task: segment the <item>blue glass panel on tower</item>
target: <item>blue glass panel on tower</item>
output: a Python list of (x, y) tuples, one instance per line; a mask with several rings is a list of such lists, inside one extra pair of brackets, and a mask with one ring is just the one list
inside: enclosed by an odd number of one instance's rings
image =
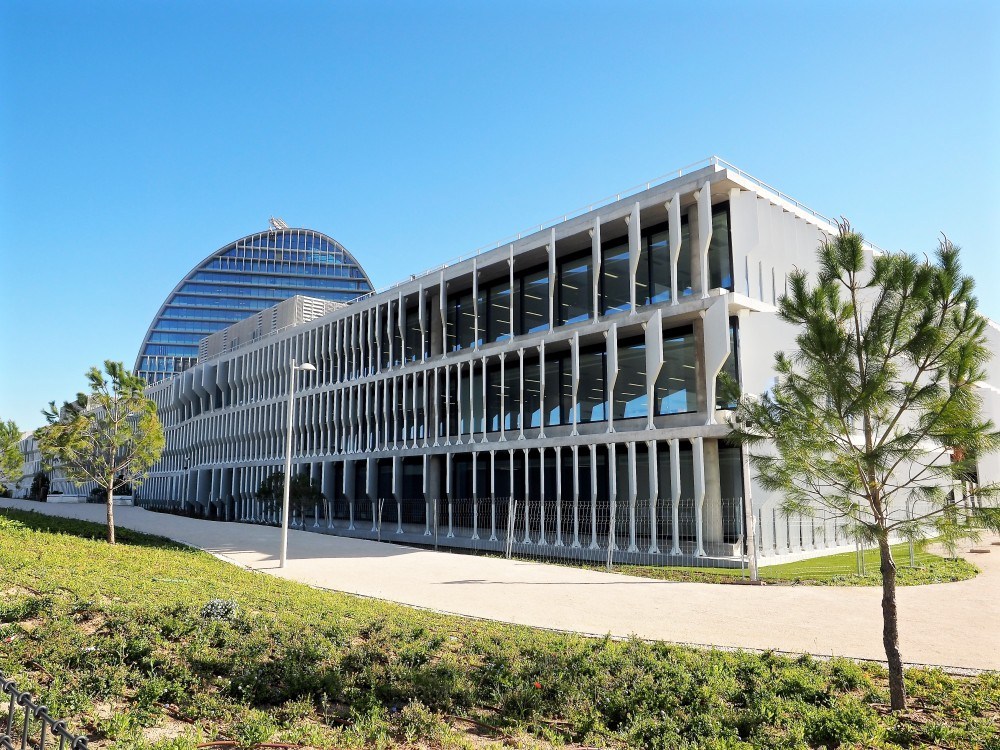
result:
[(369, 277), (355, 258), (335, 240), (315, 230), (278, 227), (246, 236), (212, 253), (181, 279), (166, 298), (149, 327), (137, 355), (135, 373), (152, 383), (171, 377), (197, 363), (199, 339), (297, 294), (348, 303), (373, 291)]

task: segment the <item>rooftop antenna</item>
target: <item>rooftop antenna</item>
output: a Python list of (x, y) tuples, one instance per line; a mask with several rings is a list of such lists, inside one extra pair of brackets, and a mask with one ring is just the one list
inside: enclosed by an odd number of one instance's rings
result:
[(288, 226), (281, 218), (272, 216), (269, 219), (269, 223), (272, 230), (279, 230), (288, 229)]

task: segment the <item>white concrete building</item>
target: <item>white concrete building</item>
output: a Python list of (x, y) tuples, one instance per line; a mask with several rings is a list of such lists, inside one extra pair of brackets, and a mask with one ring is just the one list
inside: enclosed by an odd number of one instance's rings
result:
[[(282, 468), (291, 359), (314, 364), (316, 371), (298, 374), (294, 421), (294, 472), (309, 472), (327, 499), (296, 522), (332, 533), (500, 550), (511, 544), (540, 555), (668, 564), (707, 558), (733, 565), (749, 543), (762, 558), (850, 544), (836, 523), (819, 518), (786, 518), (777, 511), (778, 501), (754, 485), (740, 448), (728, 443), (727, 406), (717, 394), (717, 376), (725, 369), (751, 394), (773, 385), (773, 354), (794, 348), (794, 332), (774, 315), (791, 269), (814, 270), (817, 247), (837, 231), (830, 221), (719, 159), (689, 171), (393, 286), (302, 323), (227, 345), (213, 344), (195, 367), (149, 388), (165, 427), (168, 447), (141, 491), (143, 505), (179, 507), (211, 517), (273, 523), (277, 514), (254, 499), (261, 480)], [(987, 411), (1000, 423), (1000, 374), (995, 360), (984, 388)], [(1000, 475), (995, 457), (982, 465), (983, 480)]]

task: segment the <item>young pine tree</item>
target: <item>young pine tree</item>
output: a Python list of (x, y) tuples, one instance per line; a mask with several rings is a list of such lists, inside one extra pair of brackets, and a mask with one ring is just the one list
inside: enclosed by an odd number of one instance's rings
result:
[(891, 554), (890, 538), (942, 537), (949, 542), (977, 535), (980, 528), (1000, 529), (997, 486), (975, 486), (976, 458), (1000, 448), (1000, 432), (981, 415), (977, 385), (989, 355), (985, 337), (986, 320), (978, 313), (972, 280), (960, 271), (958, 248), (943, 238), (933, 261), (904, 254), (883, 254), (867, 260), (862, 238), (845, 221), (836, 237), (819, 248), (819, 275), (812, 283), (804, 272), (792, 273), (778, 312), (781, 319), (797, 328), (797, 352), (776, 354), (777, 384), (762, 396), (741, 395), (733, 420), (734, 436), (749, 448), (750, 460), (762, 486), (783, 496), (783, 513), (831, 513), (859, 538), (878, 544), (882, 582), (883, 643), (889, 668), (891, 708), (900, 711), (906, 704), (896, 602), (896, 566)]

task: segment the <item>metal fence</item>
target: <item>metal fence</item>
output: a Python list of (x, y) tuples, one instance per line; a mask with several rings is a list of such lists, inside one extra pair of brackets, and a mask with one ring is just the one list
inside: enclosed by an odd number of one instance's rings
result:
[[(715, 567), (747, 570), (749, 554), (742, 500), (737, 498), (696, 509), (694, 499), (681, 499), (675, 508), (670, 501), (636, 501), (548, 500), (501, 497), (439, 499), (330, 501), (292, 513), (291, 528), (424, 546), (474, 554), (485, 554), (562, 563), (610, 567), (620, 565)], [(265, 508), (233, 516), (239, 520), (270, 524), (280, 523), (280, 515), (274, 508)]]
[(88, 741), (85, 736), (72, 734), (68, 729), (65, 720), (57, 720), (50, 716), (46, 707), (36, 702), (29, 693), (19, 691), (15, 683), (0, 672), (0, 691), (7, 706), (7, 717), (0, 725), (3, 732), (0, 736), (0, 750), (43, 750), (58, 738), (58, 750), (88, 750)]
[[(730, 569), (752, 578), (755, 567), (841, 552), (856, 552), (857, 566), (841, 558), (831, 559), (829, 566), (814, 562), (809, 569), (819, 575), (865, 573), (865, 545), (857, 541), (846, 519), (821, 512), (814, 515), (785, 515), (775, 504), (747, 511), (741, 498), (725, 498), (697, 507), (693, 498), (681, 498), (676, 505), (669, 499), (610, 500), (605, 498), (554, 499), (506, 497), (383, 500), (326, 500), (292, 512), (291, 527), (317, 532), (411, 544), (468, 553), (610, 568), (623, 565)], [(277, 525), (281, 522), (280, 505), (248, 499), (230, 499), (204, 504), (185, 502), (143, 501), (145, 508), (218, 520)], [(900, 512), (915, 513), (920, 509), (907, 508)]]

